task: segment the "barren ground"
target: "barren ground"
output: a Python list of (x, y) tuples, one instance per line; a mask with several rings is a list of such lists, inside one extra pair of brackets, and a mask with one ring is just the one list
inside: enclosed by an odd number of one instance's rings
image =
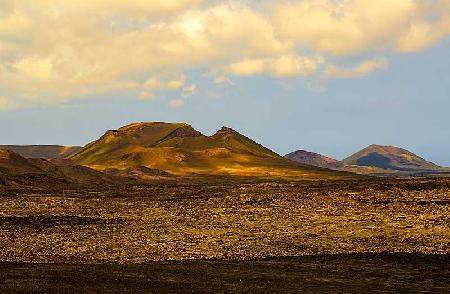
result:
[(347, 181), (301, 182), (249, 179), (204, 178), (156, 181), (144, 185), (128, 184), (122, 187), (94, 187), (71, 190), (51, 188), (4, 188), (0, 200), (0, 260), (7, 262), (76, 263), (86, 264), (99, 263), (133, 264), (164, 260), (209, 259), (244, 260), (271, 257), (284, 257), (305, 255), (380, 252), (450, 254), (450, 179), (418, 179), (412, 180), (368, 179)]

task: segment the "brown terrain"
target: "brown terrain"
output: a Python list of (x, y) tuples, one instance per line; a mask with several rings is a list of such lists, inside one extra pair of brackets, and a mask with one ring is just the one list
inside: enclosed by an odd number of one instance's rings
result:
[(0, 149), (6, 149), (14, 152), (26, 158), (48, 158), (63, 159), (72, 155), (79, 151), (83, 147), (75, 146), (70, 146), (48, 145), (0, 145)]
[(338, 170), (344, 168), (344, 164), (340, 161), (320, 154), (303, 150), (299, 150), (288, 154), (284, 157), (300, 163), (308, 164), (308, 165), (320, 167), (334, 170)]
[(415, 176), (450, 175), (450, 168), (445, 168), (427, 161), (411, 152), (401, 148), (390, 146), (371, 145), (341, 161), (316, 153), (299, 150), (285, 155), (285, 158), (301, 163), (319, 167), (327, 168), (333, 170), (345, 171), (365, 175), (402, 177)]
[(444, 168), (430, 162), (407, 150), (392, 146), (371, 145), (343, 160), (344, 163), (349, 165), (368, 166), (391, 170), (404, 171), (438, 171)]
[(403, 180), (387, 179), (304, 181), (271, 180), (254, 178), (235, 178), (227, 177), (170, 178), (135, 182), (106, 182), (101, 185), (95, 183), (80, 185), (62, 181), (49, 182), (49, 187), (28, 179), (6, 179), (0, 189), (0, 240), (3, 245), (0, 254), (2, 260), (32, 262), (96, 263), (100, 262), (137, 263), (170, 259), (179, 260), (197, 258), (241, 259), (319, 254), (366, 252), (397, 252), (450, 253), (450, 179)]
[(122, 170), (139, 166), (155, 169), (178, 175), (192, 175), (196, 174), (211, 175), (221, 175), (293, 177), (314, 179), (335, 178), (333, 179), (353, 177), (352, 175), (302, 164), (286, 159), (234, 130), (230, 128), (224, 127), (211, 136), (206, 136), (184, 123), (172, 123), (155, 122), (151, 123), (139, 123), (131, 124), (115, 130), (108, 131), (99, 139), (90, 143), (78, 152), (70, 157), (75, 163), (99, 170), (105, 170), (113, 168)]
[[(117, 281), (128, 283), (128, 292), (144, 292), (148, 289), (173, 292), (182, 289), (233, 291), (267, 290), (344, 291), (364, 292), (368, 285), (386, 290), (423, 291), (444, 292), (448, 281), (450, 245), (450, 178), (443, 177), (400, 179), (362, 176), (299, 164), (283, 158), (235, 131), (225, 128), (212, 136), (204, 136), (185, 124), (140, 123), (109, 132), (67, 159), (26, 158), (8, 150), (0, 150), (0, 292), (65, 292), (76, 289), (82, 292), (108, 292), (120, 287)], [(11, 276), (19, 277), (21, 287), (11, 282)], [(210, 280), (201, 280), (215, 272)], [(370, 278), (377, 276), (379, 284)], [(387, 271), (393, 275), (386, 279)]]

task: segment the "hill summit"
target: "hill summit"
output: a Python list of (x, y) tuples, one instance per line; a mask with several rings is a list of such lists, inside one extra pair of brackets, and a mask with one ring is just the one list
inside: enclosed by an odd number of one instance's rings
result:
[(188, 124), (184, 123), (144, 122), (142, 123), (135, 123), (122, 127), (117, 130), (110, 130), (97, 140), (87, 145), (77, 153), (70, 158), (78, 164), (85, 165), (96, 169), (103, 170), (112, 168), (123, 169), (140, 166), (161, 170), (176, 174), (223, 174), (246, 175), (295, 175), (305, 177), (340, 177), (346, 175), (296, 163), (282, 157), (231, 128), (223, 127), (211, 136), (207, 136), (196, 130)]
[(441, 167), (431, 162), (429, 162), (415, 154), (402, 148), (391, 146), (382, 146), (373, 144), (343, 160), (344, 164), (363, 166), (368, 166), (400, 171), (430, 170), (436, 170), (441, 169)]
[(284, 157), (297, 162), (298, 162), (314, 166), (325, 168), (338, 170), (344, 167), (344, 165), (342, 162), (332, 158), (316, 153), (303, 150), (299, 150), (288, 154)]

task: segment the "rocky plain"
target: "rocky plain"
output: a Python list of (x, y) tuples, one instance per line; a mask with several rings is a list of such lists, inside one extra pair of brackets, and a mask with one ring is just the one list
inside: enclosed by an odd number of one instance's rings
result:
[(374, 179), (331, 181), (297, 181), (218, 177), (202, 177), (148, 181), (144, 184), (127, 184), (80, 188), (70, 190), (65, 187), (51, 191), (39, 188), (25, 190), (10, 188), (0, 192), (0, 257), (2, 261), (23, 262), (92, 263), (142, 263), (161, 260), (205, 259), (250, 259), (272, 257), (373, 252), (391, 252), (445, 254), (450, 253), (450, 178), (422, 179)]

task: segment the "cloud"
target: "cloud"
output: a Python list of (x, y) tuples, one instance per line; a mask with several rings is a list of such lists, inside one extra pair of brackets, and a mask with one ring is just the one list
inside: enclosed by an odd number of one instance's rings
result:
[[(19, 30), (25, 30), (29, 28), (31, 24), (31, 20), (27, 16), (27, 15), (20, 11), (12, 11), (12, 9), (9, 9), (10, 13), (5, 16), (6, 17), (1, 17), (0, 13), (0, 37), (14, 37)], [(4, 8), (1, 5), (0, 8)]]
[(222, 85), (220, 86), (235, 85), (232, 81), (223, 70), (223, 69), (213, 69), (201, 75), (203, 78), (210, 79), (214, 85)]
[(274, 77), (283, 77), (304, 76), (309, 75), (315, 72), (319, 65), (323, 63), (323, 58), (318, 57), (316, 58), (304, 57), (300, 57), (292, 55), (285, 55), (273, 60), (269, 65), (270, 71)]
[(179, 108), (184, 106), (185, 105), (185, 101), (181, 99), (172, 99), (174, 100), (170, 100), (168, 105), (173, 108)]
[(138, 16), (147, 17), (159, 17), (172, 14), (184, 9), (195, 7), (200, 4), (204, 0), (125, 0), (75, 0), (34, 0), (37, 4), (46, 8), (52, 8), (59, 7), (74, 10), (87, 11), (97, 13), (103, 13), (104, 12), (114, 14), (125, 15), (134, 17)]
[(239, 76), (249, 76), (262, 73), (265, 71), (266, 63), (264, 60), (256, 59), (253, 60), (249, 59), (244, 59), (244, 60), (234, 63), (229, 66), (228, 70), (232, 73)]
[(197, 92), (197, 86), (194, 84), (192, 84), (192, 85), (184, 87), (182, 90), (182, 96), (183, 98), (187, 98), (191, 96), (194, 96)]
[(282, 78), (298, 76), (304, 76), (309, 75), (315, 72), (320, 64), (324, 62), (323, 58), (317, 57), (301, 57), (293, 55), (285, 55), (272, 59), (245, 59), (236, 63), (229, 65), (227, 70), (237, 76), (250, 76), (262, 74), (266, 74), (273, 77)]
[(232, 85), (234, 84), (226, 75), (222, 74), (222, 75), (215, 76), (213, 80), (213, 83), (217, 85), (224, 85), (224, 84), (228, 85)]
[(373, 59), (371, 60), (367, 60), (360, 63), (354, 67), (349, 69), (343, 69), (339, 68), (332, 64), (328, 64), (325, 68), (323, 72), (324, 76), (326, 77), (347, 78), (351, 78), (363, 76), (373, 71), (387, 68), (388, 64), (384, 59)]
[(396, 44), (399, 51), (408, 52), (416, 52), (424, 49), (432, 45), (450, 34), (450, 1), (446, 0), (443, 1), (439, 1), (437, 5), (429, 7), (423, 10), (431, 14), (431, 20), (420, 18), (416, 19), (410, 23), (409, 30), (398, 39)]
[[(448, 0), (434, 1), (410, 0), (348, 0), (344, 1), (326, 0), (311, 0), (309, 1), (296, 1), (284, 2), (277, 7), (274, 16), (274, 22), (279, 34), (293, 41), (299, 46), (312, 50), (337, 55), (348, 55), (357, 54), (369, 50), (383, 50), (416, 51), (427, 47), (450, 33), (450, 23), (448, 16), (450, 12)], [(430, 20), (430, 13), (433, 14)]]
[(327, 75), (351, 78), (378, 68), (366, 63), (349, 70), (341, 70), (327, 60), (333, 59), (338, 61), (341, 55), (356, 55), (361, 54), (379, 56), (381, 52), (407, 52), (423, 50), (450, 34), (450, 0), (378, 0), (290, 0), (273, 1), (271, 6), (262, 6), (259, 1), (145, 0), (96, 0), (1, 0), (0, 5), (0, 95), (14, 102), (14, 107), (26, 107), (50, 104), (65, 104), (110, 93), (130, 95), (143, 99), (153, 99), (158, 91), (171, 91), (181, 95), (192, 95), (192, 91), (185, 91), (187, 73), (196, 70), (208, 73), (213, 85), (223, 87), (233, 84), (229, 77), (265, 75), (278, 79), (307, 76), (324, 70)]
[[(0, 31), (10, 30), (11, 18), (18, 13), (27, 25), (19, 26), (7, 36), (0, 35), (0, 95), (15, 97), (18, 103), (27, 106), (42, 104), (64, 103), (78, 99), (83, 99), (110, 92), (130, 92), (137, 96), (146, 97), (148, 91), (181, 89), (184, 85), (183, 79), (166, 81), (166, 77), (191, 69), (199, 68), (213, 69), (241, 58), (243, 54), (258, 57), (270, 56), (286, 50), (284, 44), (275, 38), (271, 24), (266, 18), (245, 5), (237, 3), (222, 4), (181, 11), (167, 19), (148, 20), (141, 22), (129, 17), (129, 9), (116, 9), (118, 5), (130, 5), (130, 9), (141, 3), (167, 3), (163, 1), (115, 1), (111, 7), (107, 6), (108, 1), (43, 1), (15, 1), (15, 13), (0, 17), (0, 23), (4, 23)], [(242, 26), (242, 19), (246, 19), (246, 26)], [(41, 9), (43, 4), (49, 9)], [(121, 12), (125, 18), (120, 17)]]
[(186, 80), (184, 75), (178, 75), (180, 76), (170, 79), (168, 79), (164, 80), (157, 77), (150, 77), (145, 81), (144, 86), (144, 87), (148, 89), (167, 90), (173, 90), (182, 88), (185, 84)]
[(25, 75), (31, 78), (43, 79), (47, 79), (51, 78), (53, 67), (52, 63), (47, 59), (28, 59), (26, 58), (21, 60), (17, 63), (12, 66), (19, 74)]

